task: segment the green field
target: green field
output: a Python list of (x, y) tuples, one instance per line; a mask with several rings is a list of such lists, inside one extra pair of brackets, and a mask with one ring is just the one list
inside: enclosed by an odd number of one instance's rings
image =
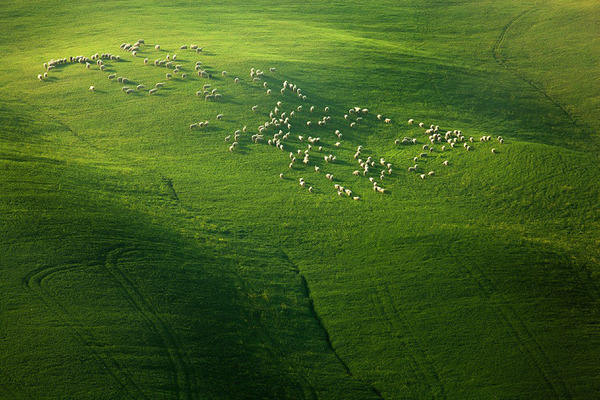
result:
[[(213, 2), (1, 1), (0, 19), (0, 399), (598, 399), (600, 393), (600, 2), (589, 0), (551, 0), (547, 2), (487, 1), (240, 2), (228, 0)], [(110, 52), (121, 60), (103, 60), (107, 68), (72, 62), (58, 65), (39, 81), (48, 60)], [(290, 122), (266, 128), (262, 142), (251, 140), (279, 102)], [(207, 83), (224, 97), (206, 100), (194, 94)], [(180, 71), (152, 65), (176, 53)], [(374, 164), (366, 174), (353, 156), (360, 145), (362, 162), (371, 156)], [(267, 143), (280, 130), (291, 133), (279, 149)], [(144, 39), (136, 57), (118, 46)], [(307, 166), (301, 161), (310, 137), (316, 137)], [(438, 126), (442, 140), (429, 143), (429, 125)], [(280, 94), (283, 81), (298, 85), (305, 100), (290, 88)], [(393, 165), (381, 180), (380, 157)], [(194, 68), (197, 60), (212, 78), (199, 77)], [(252, 82), (250, 68), (265, 71), (259, 82)], [(334, 183), (352, 190), (351, 196), (337, 194)], [(248, 126), (231, 152), (234, 132)], [(190, 123), (211, 121), (206, 128), (190, 129)], [(416, 144), (394, 144), (405, 137), (416, 138)], [(153, 96), (147, 93), (158, 82), (166, 83)], [(387, 192), (377, 193), (368, 178), (372, 178)], [(352, 107), (367, 108), (369, 113), (348, 113)], [(446, 140), (445, 132), (458, 141), (453, 149)], [(124, 86), (108, 75), (129, 78)], [(323, 127), (316, 123), (325, 116), (331, 117)], [(289, 152), (298, 157), (291, 170)], [(121, 87), (136, 89), (127, 96)]]

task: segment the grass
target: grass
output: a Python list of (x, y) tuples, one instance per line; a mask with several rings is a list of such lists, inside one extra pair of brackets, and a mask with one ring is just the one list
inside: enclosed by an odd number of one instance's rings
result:
[[(256, 1), (244, 6), (228, 0), (215, 3), (81, 2), (68, 6), (49, 2), (4, 2), (0, 12), (0, 127), (1, 208), (0, 267), (0, 398), (410, 398), (597, 398), (598, 361), (599, 191), (596, 62), (594, 2), (559, 0), (532, 7), (505, 0), (498, 2), (365, 2), (354, 4), (310, 1), (291, 5)], [(243, 137), (237, 150), (231, 154), (222, 138), (247, 124), (252, 133), (279, 99), (287, 111), (303, 103), (291, 94), (267, 96), (248, 76), (250, 67), (268, 70), (272, 65), (278, 70), (264, 78), (275, 89), (285, 80), (298, 84), (308, 98), (283, 152)], [(421, 128), (404, 124), (408, 118), (465, 132), (465, 136), (503, 135), (505, 144), (474, 142), (472, 153), (458, 148), (419, 160), (419, 173), (435, 170), (436, 176), (423, 180), (405, 171), (426, 141)], [(106, 76), (113, 72), (150, 87), (168, 72), (141, 62), (176, 52), (189, 80), (172, 79), (157, 96), (123, 94)], [(394, 164), (394, 174), (380, 182), (390, 193), (375, 194), (366, 178), (352, 176), (356, 146), (363, 145), (363, 157), (384, 158)], [(47, 59), (97, 52), (120, 54), (122, 62), (108, 62), (105, 72), (76, 65), (59, 66), (44, 83), (35, 79)], [(311, 156), (311, 166), (288, 169), (288, 152), (301, 147), (297, 134), (321, 136), (324, 150)], [(205, 102), (193, 94), (204, 84), (191, 69), (198, 58), (216, 75), (210, 83), (224, 94), (222, 102)], [(307, 106), (331, 107), (332, 122), (324, 129), (304, 126), (323, 112), (307, 113)], [(354, 105), (372, 110), (353, 131), (342, 117)], [(352, 189), (361, 201), (338, 197), (323, 172), (333, 172), (336, 182)], [(117, 47), (140, 37), (148, 43), (134, 59)], [(205, 47), (202, 55), (176, 50), (192, 42)], [(417, 137), (419, 145), (393, 146), (395, 138)], [(190, 132), (189, 123), (211, 119), (210, 128)], [(335, 128), (343, 131), (342, 148), (333, 147)], [(298, 185), (300, 176), (316, 189), (312, 195)], [(325, 164), (321, 155), (336, 153), (339, 163)], [(393, 120), (388, 126), (374, 118), (379, 113)]]

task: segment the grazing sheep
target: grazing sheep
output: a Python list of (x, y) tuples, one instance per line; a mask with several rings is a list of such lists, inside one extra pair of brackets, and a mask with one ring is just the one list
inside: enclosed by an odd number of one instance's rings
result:
[(239, 83), (240, 80), (238, 80), (240, 79), (236, 77), (234, 80), (234, 83)]
[(448, 160), (446, 160), (442, 163), (444, 166), (448, 166), (449, 164)]
[(222, 120), (224, 116), (223, 114), (219, 114), (216, 116), (217, 120)]
[(495, 148), (492, 148), (491, 151), (493, 154), (497, 154), (497, 152)]
[(126, 87), (122, 87), (122, 91), (125, 92), (131, 88), (124, 86)]
[(224, 71), (221, 72), (222, 76), (227, 76), (228, 74), (228, 72), (224, 70)]
[(128, 95), (134, 92), (134, 89), (129, 89), (124, 92)]
[(294, 164), (295, 163), (291, 162), (288, 167), (291, 169), (292, 169)]
[(150, 90), (149, 89), (149, 94), (151, 95), (157, 92), (157, 89), (155, 88)]
[(194, 129), (198, 127), (198, 124), (196, 123), (192, 123), (192, 125), (191, 123), (189, 127), (191, 131), (193, 129)]
[(390, 124), (391, 123), (391, 119), (389, 118), (387, 118), (383, 121), (387, 124)]
[(258, 105), (254, 105), (256, 106), (252, 106), (252, 108), (251, 108), (253, 112), (257, 111), (258, 107)]
[(433, 176), (435, 174), (434, 171), (429, 171), (428, 174), (428, 176)]
[(138, 85), (136, 87), (137, 90), (141, 90), (145, 89), (146, 86), (142, 84)]
[(159, 82), (160, 83), (156, 83), (155, 88), (157, 88), (164, 87), (165, 83)]
[(180, 50), (184, 50), (188, 48), (188, 46), (186, 45), (182, 45), (181, 47), (180, 45)]
[(271, 95), (272, 92), (271, 89), (267, 89), (266, 93), (267, 95)]
[(95, 87), (94, 86), (90, 86), (89, 89), (89, 91), (94, 92), (95, 91)]
[[(48, 73), (45, 72), (43, 75), (44, 80), (45, 79), (48, 78)], [(502, 141), (499, 142), (502, 143)]]
[(160, 45), (156, 44), (158, 45), (155, 45), (155, 49), (158, 50), (160, 50)]
[(270, 70), (269, 71), (272, 73), (276, 72), (276, 68), (272, 67), (268, 69)]
[(314, 167), (314, 168), (317, 173), (321, 172), (320, 171), (320, 168), (317, 166)]
[(43, 80), (43, 75), (39, 74), (38, 74), (37, 78), (41, 81)]
[(91, 68), (91, 64), (88, 62), (86, 62), (86, 68), (89, 69)]
[(166, 73), (166, 79), (171, 79), (172, 78), (172, 74), (170, 73)]

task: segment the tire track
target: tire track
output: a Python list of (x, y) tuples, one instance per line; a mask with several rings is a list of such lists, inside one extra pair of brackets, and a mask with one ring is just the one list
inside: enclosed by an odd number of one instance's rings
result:
[(184, 398), (191, 399), (195, 398), (198, 392), (198, 385), (190, 362), (175, 336), (164, 321), (132, 282), (123, 269), (119, 265), (119, 257), (125, 250), (118, 248), (108, 252), (104, 265), (104, 268), (119, 285), (126, 294), (129, 301), (136, 310), (141, 314), (161, 340), (169, 356), (175, 374), (174, 381), (176, 392), (176, 396), (180, 399)]
[[(498, 65), (516, 77), (520, 79), (544, 97), (557, 108), (559, 109), (569, 122), (582, 131), (587, 129), (592, 130), (591, 128), (577, 121), (574, 115), (573, 115), (552, 96), (532, 80), (526, 77), (524, 73), (515, 68), (508, 65), (501, 51), (504, 46), (507, 39), (507, 35), (518, 22), (527, 15), (533, 12), (536, 8), (530, 8), (530, 9), (523, 11), (514, 17), (502, 28), (499, 36), (492, 48), (492, 56)], [(595, 144), (597, 142), (591, 141)]]
[(118, 385), (124, 393), (127, 393), (129, 398), (136, 399), (149, 399), (132, 378), (125, 371), (122, 364), (109, 355), (100, 353), (96, 348), (100, 347), (94, 344), (98, 342), (89, 331), (84, 328), (85, 325), (62, 304), (50, 293), (46, 289), (44, 283), (45, 281), (56, 274), (67, 273), (72, 270), (83, 268), (85, 265), (77, 264), (70, 264), (61, 266), (47, 266), (38, 268), (32, 271), (21, 280), (24, 288), (33, 294), (47, 307), (58, 315), (69, 329), (73, 335), (92, 355), (99, 362)]
[[(493, 283), (467, 254), (459, 252), (454, 245), (447, 248), (455, 260), (461, 260), (459, 266), (463, 273), (469, 276), (479, 289), (478, 293), (492, 311), (497, 320), (502, 324), (513, 339), (519, 350), (539, 374), (547, 387), (552, 393), (555, 398), (572, 398), (572, 394), (567, 384), (556, 370), (543, 346), (539, 342), (533, 333), (516, 310), (503, 297), (501, 293)], [(494, 294), (500, 301), (492, 300)]]
[[(395, 303), (392, 296), (388, 285), (386, 283), (382, 290), (378, 290), (377, 295), (381, 302), (383, 311), (382, 315), (389, 314), (385, 310), (384, 303), (384, 296), (387, 301), (395, 318), (390, 319), (387, 321), (390, 327), (396, 331), (401, 331), (405, 333), (407, 338), (412, 342), (409, 347), (413, 349), (413, 352), (409, 352), (409, 355), (419, 372), (428, 389), (434, 398), (447, 398), (443, 384), (431, 360), (422, 343), (418, 338), (406, 317), (402, 315)], [(395, 326), (397, 322), (398, 326)]]

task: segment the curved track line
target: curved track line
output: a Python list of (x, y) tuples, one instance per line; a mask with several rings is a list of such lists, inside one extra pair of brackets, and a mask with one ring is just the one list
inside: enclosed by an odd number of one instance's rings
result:
[(129, 278), (124, 270), (119, 265), (119, 255), (123, 253), (123, 249), (118, 248), (109, 252), (106, 257), (104, 268), (120, 286), (126, 294), (129, 301), (151, 326), (153, 330), (160, 338), (165, 348), (174, 367), (176, 392), (177, 398), (183, 398), (182, 390), (185, 390), (185, 398), (189, 399), (193, 399), (198, 392), (197, 383), (194, 372), (191, 367), (191, 362), (185, 356), (185, 352), (181, 347), (178, 341), (169, 328), (156, 311)]
[(499, 65), (514, 76), (519, 78), (544, 97), (561, 111), (561, 112), (573, 125), (581, 130), (590, 129), (584, 126), (564, 107), (552, 96), (517, 69), (508, 65), (501, 52), (503, 45), (505, 44), (508, 32), (514, 27), (519, 20), (535, 10), (535, 8), (531, 8), (520, 13), (511, 19), (501, 30), (501, 32), (492, 49), (492, 57)]
[[(465, 274), (469, 276), (479, 289), (478, 293), (490, 308), (496, 318), (506, 329), (522, 354), (531, 363), (555, 398), (572, 398), (572, 394), (567, 384), (554, 367), (545, 349), (538, 341), (523, 319), (518, 313), (503, 297), (501, 293), (489, 278), (487, 278), (481, 269), (477, 267), (475, 262), (470, 262), (471, 258), (465, 253), (457, 252), (453, 246), (449, 246), (448, 250), (450, 254), (454, 255), (456, 260), (465, 260), (469, 263), (470, 267), (465, 263), (460, 263), (459, 267)], [(492, 301), (493, 296), (501, 300)]]
[(130, 376), (124, 372), (123, 366), (115, 360), (112, 356), (100, 353), (94, 344), (96, 341), (92, 334), (85, 329), (83, 324), (46, 290), (43, 283), (50, 277), (56, 274), (65, 273), (71, 270), (85, 267), (80, 264), (71, 264), (62, 266), (48, 266), (39, 268), (32, 271), (23, 278), (22, 282), (25, 289), (33, 293), (39, 300), (60, 317), (76, 339), (97, 359), (107, 372), (121, 388), (123, 392), (127, 393), (129, 398), (138, 399), (147, 399), (140, 388)]

